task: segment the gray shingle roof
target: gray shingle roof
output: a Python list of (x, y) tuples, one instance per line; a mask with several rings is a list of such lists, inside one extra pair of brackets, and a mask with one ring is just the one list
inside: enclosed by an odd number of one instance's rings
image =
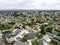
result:
[(25, 43), (23, 43), (19, 41), (17, 41), (12, 45), (28, 45)]

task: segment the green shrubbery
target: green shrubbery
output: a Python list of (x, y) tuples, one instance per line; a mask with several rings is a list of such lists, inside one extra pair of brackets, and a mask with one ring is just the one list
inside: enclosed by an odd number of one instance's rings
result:
[(38, 34), (37, 37), (38, 39), (43, 37), (43, 35), (42, 34)]
[(53, 28), (51, 27), (49, 27), (45, 30), (48, 32), (52, 33)]
[(35, 38), (32, 42), (31, 40), (32, 44), (33, 45), (38, 45), (38, 40), (36, 39)]
[(45, 35), (46, 34), (45, 29), (45, 25), (43, 25), (39, 28), (41, 28), (41, 34)]
[(9, 29), (12, 27), (7, 24), (1, 24), (0, 22), (0, 30), (4, 30)]
[(26, 43), (24, 42), (27, 42), (27, 40), (23, 38), (19, 41)]

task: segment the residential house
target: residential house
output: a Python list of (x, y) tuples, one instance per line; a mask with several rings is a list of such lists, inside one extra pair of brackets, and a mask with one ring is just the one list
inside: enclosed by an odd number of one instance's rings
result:
[(19, 42), (21, 41), (17, 41), (12, 45), (29, 45), (27, 43)]
[(0, 32), (0, 45), (3, 45), (2, 34), (1, 29)]
[(46, 42), (50, 42), (51, 41), (50, 36), (46, 34), (43, 38)]

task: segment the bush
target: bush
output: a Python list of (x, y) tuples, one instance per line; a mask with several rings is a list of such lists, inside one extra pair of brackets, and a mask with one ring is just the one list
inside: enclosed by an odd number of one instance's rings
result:
[(9, 29), (12, 27), (7, 24), (0, 24), (0, 30), (4, 30)]
[(5, 37), (4, 33), (1, 34), (3, 34), (2, 38), (5, 44), (9, 44), (8, 43)]
[(42, 34), (38, 34), (37, 37), (38, 39), (43, 37), (43, 35)]
[(20, 41), (25, 43), (26, 41), (27, 43), (27, 40), (23, 38), (23, 39), (20, 40)]
[(53, 28), (51, 27), (49, 27), (45, 30), (48, 32), (52, 33)]
[(13, 25), (15, 25), (15, 22), (8, 22), (8, 24)]
[(49, 43), (52, 45), (57, 45), (58, 43), (53, 40), (52, 39)]
[(32, 45), (38, 45), (38, 43), (37, 39), (33, 39), (35, 40), (31, 41), (32, 43)]
[(58, 33), (57, 36), (60, 36), (60, 33)]

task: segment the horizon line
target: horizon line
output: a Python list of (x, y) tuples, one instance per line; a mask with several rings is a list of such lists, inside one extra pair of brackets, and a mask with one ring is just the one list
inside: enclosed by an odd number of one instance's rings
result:
[(16, 9), (4, 10), (5, 9), (1, 10), (0, 11), (60, 11), (60, 10), (56, 9), (58, 10), (53, 10), (49, 9), (51, 10), (45, 9)]

